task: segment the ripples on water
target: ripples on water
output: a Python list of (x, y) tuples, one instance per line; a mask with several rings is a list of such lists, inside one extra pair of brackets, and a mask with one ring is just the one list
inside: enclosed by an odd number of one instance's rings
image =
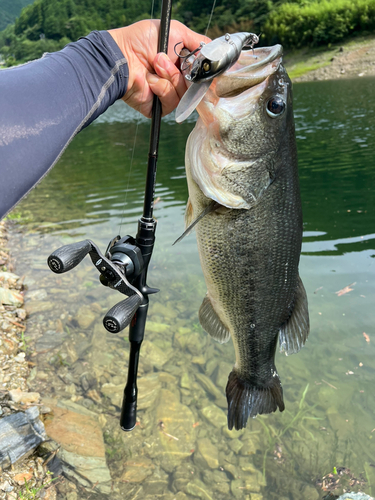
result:
[[(312, 500), (324, 497), (316, 482), (336, 467), (348, 467), (356, 478), (364, 479), (362, 491), (375, 493), (374, 396), (375, 361), (374, 298), (375, 217), (374, 213), (375, 155), (375, 80), (360, 80), (295, 84), (295, 115), (305, 229), (300, 270), (308, 295), (312, 330), (306, 347), (297, 356), (277, 356), (277, 364), (284, 388), (286, 411), (250, 421), (247, 431), (229, 434), (223, 423), (225, 380), (235, 356), (231, 345), (218, 346), (202, 332), (196, 315), (205, 291), (193, 234), (174, 248), (170, 245), (183, 230), (183, 215), (187, 192), (184, 170), (184, 146), (193, 122), (178, 126), (170, 119), (164, 120), (160, 146), (155, 215), (158, 220), (157, 239), (148, 282), (162, 291), (152, 298), (140, 369), (144, 394), (151, 385), (155, 392), (139, 412), (141, 425), (126, 435), (118, 429), (119, 402), (126, 374), (128, 344), (124, 336), (112, 337), (99, 326), (104, 312), (120, 298), (97, 284), (96, 270), (85, 260), (77, 269), (61, 277), (51, 274), (45, 264), (49, 252), (65, 243), (87, 238), (95, 240), (103, 250), (115, 233), (134, 234), (143, 203), (143, 193), (148, 147), (148, 124), (141, 118), (138, 124), (137, 145), (133, 155), (135, 117), (119, 103), (73, 141), (55, 169), (19, 207), (25, 217), (21, 235), (15, 235), (18, 274), (25, 274), (34, 298), (45, 289), (47, 309), (41, 311), (36, 300), (27, 301), (32, 312), (27, 331), (31, 343), (46, 338), (46, 331), (66, 332), (68, 339), (46, 351), (39, 349), (33, 389), (59, 400), (71, 400), (105, 417), (102, 421), (109, 466), (114, 484), (111, 497), (129, 499), (238, 498), (250, 500)], [(87, 327), (80, 325), (80, 306), (87, 305), (95, 316), (95, 323)], [(82, 373), (94, 374), (95, 394), (82, 385)], [(336, 292), (351, 283), (352, 291), (339, 297)], [(109, 395), (108, 383), (116, 387), (117, 395)], [(37, 373), (48, 373), (48, 385)], [(165, 436), (178, 433), (179, 442)], [(207, 409), (214, 408), (216, 417), (210, 417)], [(366, 342), (363, 331), (371, 338)]]

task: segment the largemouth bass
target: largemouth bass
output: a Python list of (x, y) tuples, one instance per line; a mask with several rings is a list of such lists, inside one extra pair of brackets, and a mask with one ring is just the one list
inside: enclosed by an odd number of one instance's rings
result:
[(189, 195), (186, 218), (188, 228), (196, 223), (197, 241), (201, 263), (208, 291), (199, 312), (200, 322), (204, 330), (220, 343), (227, 342), (232, 336), (237, 360), (227, 382), (226, 392), (228, 403), (228, 427), (238, 429), (245, 427), (249, 417), (284, 410), (283, 391), (275, 365), (275, 355), (278, 338), (281, 350), (288, 354), (298, 352), (305, 342), (310, 331), (306, 293), (298, 272), (302, 235), (302, 216), (297, 166), (297, 156), (293, 115), (291, 82), (282, 64), (282, 46), (275, 46), (242, 53), (238, 61), (231, 69), (215, 80), (197, 109), (200, 117), (188, 140), (186, 150), (186, 167)]

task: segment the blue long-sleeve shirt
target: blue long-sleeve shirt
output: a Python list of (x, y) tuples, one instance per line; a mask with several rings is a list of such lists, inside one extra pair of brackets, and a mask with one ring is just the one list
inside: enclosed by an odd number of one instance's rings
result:
[(88, 125), (126, 92), (128, 79), (128, 69), (127, 62), (117, 44), (107, 31), (96, 31), (75, 42), (71, 43), (59, 52), (45, 54), (42, 58), (20, 66), (0, 71), (0, 219), (6, 215), (49, 171), (56, 163), (69, 143), (77, 133)]

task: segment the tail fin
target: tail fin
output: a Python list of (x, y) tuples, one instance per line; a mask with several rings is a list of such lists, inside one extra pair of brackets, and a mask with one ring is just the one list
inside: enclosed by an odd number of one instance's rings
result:
[(276, 376), (272, 377), (272, 384), (266, 387), (259, 387), (250, 384), (239, 377), (234, 369), (229, 376), (226, 391), (228, 406), (228, 427), (230, 430), (234, 427), (237, 431), (245, 427), (249, 417), (254, 417), (258, 414), (265, 414), (275, 412), (279, 406), (281, 413), (285, 408), (283, 397), (283, 392), (280, 380), (276, 372)]

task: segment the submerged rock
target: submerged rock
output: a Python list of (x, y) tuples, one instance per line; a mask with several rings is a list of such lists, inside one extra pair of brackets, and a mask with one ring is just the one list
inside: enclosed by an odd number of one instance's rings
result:
[(42, 337), (37, 340), (35, 348), (37, 352), (40, 352), (53, 349), (59, 346), (64, 342), (68, 335), (66, 332), (61, 332), (59, 333), (53, 330), (47, 330)]
[(187, 484), (189, 483), (196, 472), (196, 468), (191, 461), (187, 461), (189, 462), (184, 462), (180, 465), (174, 470), (173, 477), (172, 490), (178, 492), (176, 491), (181, 491), (186, 489)]
[(62, 460), (64, 474), (68, 477), (73, 478), (85, 487), (93, 488), (102, 493), (110, 493), (111, 477), (106, 463), (104, 443), (101, 428), (98, 422), (90, 416), (53, 406), (52, 409), (52, 415), (48, 416), (45, 422), (46, 431), (48, 436), (61, 445), (57, 456)]
[(161, 388), (160, 374), (151, 374), (146, 376), (139, 378), (137, 382), (138, 390), (138, 401), (137, 406), (139, 410), (145, 410), (153, 406), (155, 402), (159, 397)]
[(210, 378), (203, 374), (197, 372), (196, 376), (202, 387), (210, 394), (215, 398), (218, 399), (222, 398), (222, 394), (212, 381)]
[(208, 493), (206, 485), (202, 482), (197, 479), (187, 484), (186, 489), (186, 493), (202, 499), (203, 500), (213, 500), (213, 497)]
[(88, 306), (81, 306), (78, 310), (74, 318), (75, 320), (82, 329), (86, 329), (90, 327), (97, 317), (98, 315)]
[(219, 365), (216, 377), (216, 384), (218, 388), (222, 388), (223, 392), (224, 391), (227, 384), (229, 375), (233, 369), (233, 365), (229, 363), (222, 361), (219, 364)]
[(101, 393), (105, 396), (109, 398), (111, 402), (114, 406), (121, 407), (123, 395), (124, 388), (124, 384), (118, 385), (116, 385), (111, 383), (107, 383), (102, 385), (101, 389)]
[(77, 482), (91, 490), (96, 490), (102, 493), (109, 494), (111, 491), (111, 477), (104, 457), (87, 456), (83, 456), (77, 453), (70, 452), (64, 449), (60, 449), (57, 455), (62, 462), (64, 475), (71, 479), (75, 479)]
[(207, 406), (200, 410), (201, 414), (213, 425), (218, 428), (221, 427), (225, 426), (227, 423), (227, 417), (225, 413), (217, 406), (213, 404), (208, 406)]
[(186, 327), (179, 327), (177, 331), (174, 336), (173, 343), (174, 347), (180, 349), (184, 350), (188, 350), (193, 356), (197, 356), (201, 355), (202, 351), (203, 342), (202, 337), (198, 332), (195, 332), (190, 329)]
[(139, 458), (125, 462), (125, 471), (121, 477), (121, 481), (125, 482), (136, 483), (140, 483), (154, 472), (155, 467), (151, 460), (145, 457), (139, 457)]
[(229, 495), (230, 490), (229, 479), (226, 473), (222, 470), (205, 470), (203, 473), (203, 481), (209, 486), (210, 490), (218, 492), (225, 495)]
[(171, 326), (165, 323), (159, 323), (151, 321), (147, 321), (146, 327), (146, 331), (149, 332), (160, 333), (164, 333), (170, 331), (171, 331)]
[(42, 288), (43, 289), (32, 290), (34, 291), (28, 291), (27, 295), (27, 299), (29, 300), (33, 300), (44, 301), (47, 297), (48, 295), (46, 289)]
[(190, 377), (188, 373), (189, 372), (184, 372), (181, 377), (180, 385), (182, 388), (190, 390), (192, 387), (192, 385)]
[(244, 444), (243, 442), (236, 438), (237, 439), (234, 439), (229, 442), (229, 446), (237, 455), (239, 451), (240, 451)]
[(198, 452), (194, 456), (194, 461), (197, 465), (201, 462), (202, 467), (203, 471), (206, 467), (213, 469), (217, 469), (219, 466), (219, 453), (217, 447), (207, 438), (203, 438), (198, 441)]
[(159, 436), (161, 447), (159, 456), (163, 457), (165, 465), (169, 461), (173, 467), (172, 470), (177, 466), (180, 461), (190, 456), (195, 445), (195, 438), (196, 432), (193, 426), (195, 421), (194, 416), (190, 409), (186, 406), (180, 403), (178, 396), (174, 393), (166, 389), (162, 389), (160, 393), (159, 404), (156, 410), (156, 417), (160, 428)]
[(45, 311), (49, 311), (55, 308), (55, 304), (52, 302), (46, 301), (42, 301), (34, 300), (36, 301), (31, 301), (29, 302), (25, 305), (27, 313), (30, 316), (36, 313), (45, 312)]
[(160, 371), (167, 362), (172, 355), (172, 351), (170, 350), (165, 351), (148, 341), (144, 341), (141, 352), (141, 359), (144, 358), (156, 368)]

